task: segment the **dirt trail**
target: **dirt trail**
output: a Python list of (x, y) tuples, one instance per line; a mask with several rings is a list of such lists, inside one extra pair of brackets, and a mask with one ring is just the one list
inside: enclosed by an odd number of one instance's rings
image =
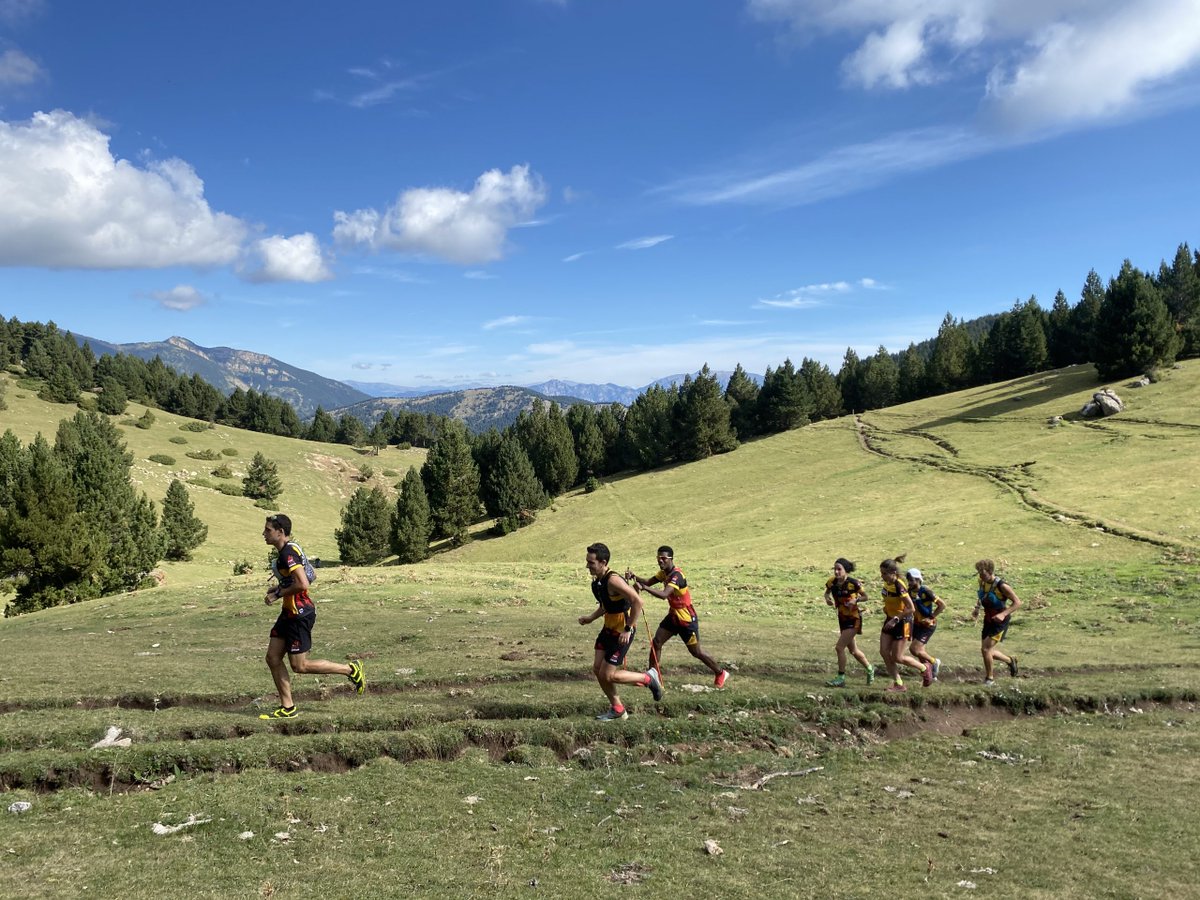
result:
[[(1022, 483), (1032, 462), (1024, 462), (1009, 466), (986, 466), (970, 464), (957, 459), (958, 451), (947, 441), (916, 430), (891, 430), (865, 423), (860, 416), (855, 416), (855, 429), (859, 445), (865, 452), (891, 460), (911, 463), (948, 472), (982, 478), (1010, 492), (1029, 510), (1062, 525), (1083, 527), (1104, 532), (1114, 536), (1167, 549), (1193, 553), (1200, 549), (1196, 545), (1106, 521), (1085, 513), (1063, 507), (1039, 497), (1033, 489)], [(936, 457), (898, 453), (888, 450), (875, 436), (888, 434), (916, 436), (930, 440), (955, 458)]]

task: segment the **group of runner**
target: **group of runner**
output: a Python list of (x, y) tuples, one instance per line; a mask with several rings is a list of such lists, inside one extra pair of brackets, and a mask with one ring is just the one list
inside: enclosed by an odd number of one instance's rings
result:
[[(942, 660), (929, 654), (928, 647), (947, 604), (926, 585), (919, 568), (908, 568), (901, 581), (900, 571), (905, 555), (883, 560), (880, 564), (884, 621), (880, 636), (879, 652), (891, 681), (887, 692), (903, 692), (907, 690), (900, 672), (901, 665), (919, 672), (924, 686), (929, 687), (939, 676)], [(981, 644), (986, 687), (994, 686), (994, 663), (998, 661), (1007, 665), (1010, 675), (1016, 677), (1018, 673), (1017, 659), (996, 649), (1007, 633), (1011, 615), (1022, 604), (1011, 586), (996, 574), (994, 561), (982, 558), (975, 565), (978, 580), (977, 599), (972, 618), (977, 620), (981, 610), (984, 615)], [(846, 684), (847, 655), (852, 656), (864, 667), (867, 684), (873, 683), (877, 671), (855, 641), (862, 632), (862, 604), (867, 598), (863, 583), (850, 575), (857, 568), (851, 560), (840, 558), (834, 562), (833, 574), (825, 584), (825, 602), (836, 609), (839, 625), (839, 636), (835, 646), (838, 662), (838, 675), (827, 684), (838, 688)]]
[[(712, 672), (716, 689), (726, 687), (731, 674), (700, 647), (698, 618), (687, 581), (670, 546), (660, 546), (656, 552), (657, 573), (645, 579), (627, 570), (621, 575), (610, 568), (611, 552), (604, 543), (588, 545), (584, 558), (597, 608), (577, 620), (582, 626), (603, 618), (603, 625), (595, 642), (593, 672), (610, 706), (596, 718), (607, 721), (626, 719), (629, 714), (617, 691), (620, 685), (645, 686), (657, 702), (663, 695), (661, 652), (671, 637), (678, 636), (690, 653)], [(297, 716), (288, 672), (343, 675), (360, 695), (367, 684), (360, 660), (347, 664), (308, 658), (317, 611), (309, 594), (310, 570), (301, 548), (291, 539), (291, 521), (285, 514), (267, 516), (263, 540), (278, 551), (273, 566), (276, 583), (266, 591), (265, 604), (281, 603), (281, 611), (270, 633), (266, 660), (278, 692), (280, 706), (260, 719), (284, 719)], [(901, 666), (920, 672), (925, 687), (936, 681), (942, 663), (927, 650), (946, 605), (923, 581), (921, 570), (912, 567), (900, 576), (904, 555), (880, 563), (884, 620), (880, 638), (879, 652), (891, 682), (887, 692), (905, 692)], [(824, 601), (836, 610), (840, 631), (835, 645), (839, 674), (827, 684), (837, 687), (845, 686), (848, 656), (863, 666), (868, 684), (873, 683), (877, 671), (855, 640), (862, 633), (863, 605), (868, 598), (862, 581), (852, 576), (857, 566), (848, 559), (838, 558), (825, 585)], [(1011, 615), (1022, 603), (1009, 584), (995, 574), (994, 562), (985, 558), (975, 564), (979, 582), (974, 618), (983, 612), (982, 652), (986, 686), (994, 685), (994, 661), (1006, 664), (1012, 677), (1017, 675), (1017, 659), (996, 649), (1007, 633)], [(667, 602), (668, 608), (651, 641), (646, 671), (630, 671), (623, 667), (645, 610), (642, 591)]]

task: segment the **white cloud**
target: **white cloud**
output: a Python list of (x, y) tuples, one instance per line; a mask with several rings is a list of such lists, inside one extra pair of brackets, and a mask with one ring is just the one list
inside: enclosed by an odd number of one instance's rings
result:
[(0, 22), (15, 23), (32, 18), (46, 7), (44, 0), (0, 0)]
[(26, 86), (45, 77), (45, 73), (39, 64), (21, 51), (14, 49), (10, 49), (0, 54), (0, 89)]
[(143, 168), (112, 156), (108, 137), (90, 123), (60, 109), (49, 113), (40, 112), (27, 122), (0, 124), (0, 265), (106, 269), (225, 265), (236, 260), (247, 232), (246, 224), (233, 216), (213, 211), (204, 198), (203, 183), (189, 164), (177, 158), (152, 162)]
[(750, 11), (765, 20), (788, 22), (801, 35), (825, 32), (846, 34), (862, 42), (842, 63), (846, 81), (858, 86), (905, 89), (953, 77), (979, 78), (986, 110), (1012, 130), (1025, 131), (1057, 128), (1137, 113), (1154, 91), (1196, 70), (1200, 55), (1200, 0), (954, 0), (748, 0)]
[(483, 270), (470, 270), (463, 273), (464, 278), (472, 280), (495, 280), (499, 278), (499, 276)]
[(694, 177), (663, 186), (657, 191), (672, 195), (681, 202), (698, 205), (741, 203), (781, 207), (809, 204), (867, 189), (900, 175), (927, 169), (976, 156), (1018, 143), (1018, 139), (984, 135), (959, 126), (910, 130), (891, 134), (879, 139), (841, 147), (821, 156), (786, 168), (763, 171), (752, 169), (723, 169), (713, 174)]
[(158, 302), (163, 308), (178, 311), (187, 311), (208, 303), (208, 298), (192, 286), (182, 284), (166, 291), (156, 291), (150, 293), (151, 298)]
[[(847, 281), (838, 281), (806, 285), (791, 289), (773, 297), (759, 299), (752, 306), (758, 308), (800, 309), (820, 306), (825, 304), (830, 296), (850, 294), (855, 287)], [(874, 286), (875, 282), (871, 279), (865, 277), (857, 283), (864, 288)]]
[(581, 251), (567, 256), (562, 259), (562, 262), (569, 263), (577, 261), (585, 256), (589, 255), (591, 251)]
[(576, 346), (572, 341), (566, 340), (531, 344), (526, 348), (529, 353), (537, 355), (561, 355), (570, 353)]
[(515, 166), (507, 173), (494, 169), (481, 174), (469, 194), (448, 188), (413, 188), (402, 193), (394, 204), (382, 212), (374, 209), (361, 209), (350, 213), (335, 211), (334, 237), (342, 243), (363, 245), (374, 250), (388, 250), (429, 255), (455, 263), (470, 265), (496, 261), (504, 255), (508, 230), (529, 218), (546, 200), (546, 190), (539, 177), (525, 165)]
[(289, 237), (273, 236), (255, 241), (248, 250), (247, 257), (239, 267), (239, 274), (251, 282), (301, 282), (312, 283), (329, 280), (333, 277), (319, 243), (314, 235), (306, 232)]
[(482, 327), (485, 330), (493, 330), (497, 328), (503, 328), (526, 323), (532, 320), (532, 317), (521, 315), (507, 315), (484, 323)]
[(655, 235), (631, 240), (618, 244), (615, 249), (634, 250), (647, 249), (667, 241), (673, 239), (674, 235)]

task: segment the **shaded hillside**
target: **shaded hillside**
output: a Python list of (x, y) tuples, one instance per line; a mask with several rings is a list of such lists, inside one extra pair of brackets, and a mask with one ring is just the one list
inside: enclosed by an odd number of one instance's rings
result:
[(148, 361), (156, 356), (177, 372), (187, 375), (195, 374), (223, 392), (230, 393), (239, 388), (279, 398), (291, 404), (302, 418), (311, 416), (318, 405), (327, 409), (349, 405), (369, 396), (338, 381), (324, 377), (260, 353), (224, 347), (208, 348), (197, 345), (185, 338), (174, 336), (165, 341), (115, 344), (83, 336), (76, 336), (80, 344), (87, 342), (96, 355), (123, 353)]
[(387, 397), (369, 399), (330, 412), (336, 417), (347, 413), (359, 419), (368, 427), (374, 425), (386, 411), (403, 411), (446, 416), (464, 423), (472, 433), (481, 433), (493, 428), (501, 430), (512, 424), (520, 412), (531, 408), (535, 400), (550, 401), (564, 408), (580, 401), (573, 397), (546, 397), (530, 389), (512, 386), (478, 388), (411, 398)]

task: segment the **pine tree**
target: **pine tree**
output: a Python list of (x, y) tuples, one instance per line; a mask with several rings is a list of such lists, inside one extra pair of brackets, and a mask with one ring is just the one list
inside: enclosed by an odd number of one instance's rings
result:
[(352, 446), (362, 446), (366, 440), (366, 432), (365, 427), (359, 419), (349, 414), (344, 414), (339, 418), (334, 439), (336, 443)]
[(506, 435), (501, 441), (495, 467), (490, 474), (490, 491), (496, 499), (495, 514), (499, 533), (508, 533), (533, 521), (537, 510), (544, 508), (549, 501), (520, 442), (513, 435)]
[(337, 425), (333, 418), (319, 405), (315, 411), (313, 419), (305, 435), (308, 440), (327, 443), (333, 443), (337, 430)]
[(748, 440), (758, 434), (757, 421), (757, 404), (760, 387), (749, 376), (739, 362), (725, 387), (724, 398), (730, 410), (730, 423), (738, 440)]
[(1164, 264), (1160, 267), (1159, 286), (1162, 297), (1183, 339), (1182, 356), (1194, 356), (1200, 353), (1200, 275), (1197, 271), (1188, 244), (1182, 243), (1178, 248), (1170, 269)]
[(513, 431), (520, 441), (534, 467), (537, 476), (549, 496), (556, 496), (574, 484), (578, 469), (571, 432), (563, 416), (555, 404), (546, 404), (539, 399), (534, 401), (530, 409), (521, 413), (513, 427)]
[(166, 559), (184, 561), (191, 559), (192, 551), (207, 540), (208, 526), (195, 516), (193, 504), (183, 483), (177, 479), (172, 479), (163, 501), (162, 528), (164, 544), (164, 555)]
[(256, 452), (243, 479), (243, 495), (252, 499), (270, 504), (274, 502), (280, 495), (283, 489), (276, 463), (266, 457), (260, 452)]
[(758, 420), (763, 434), (772, 434), (803, 426), (809, 422), (814, 406), (806, 384), (799, 376), (790, 359), (785, 359), (784, 364), (773, 370), (768, 368), (764, 376), (764, 381), (758, 397)]
[(1074, 364), (1076, 360), (1072, 358), (1071, 323), (1071, 309), (1064, 292), (1060, 289), (1056, 294), (1048, 319), (1047, 336), (1047, 347), (1050, 366), (1058, 368)]
[(478, 469), (472, 457), (465, 429), (460, 423), (451, 422), (435, 440), (420, 471), (429, 505), (434, 536), (448, 538), (452, 544), (459, 545), (466, 542), (468, 526), (478, 518), (480, 510), (480, 481)]
[(1072, 309), (1071, 330), (1072, 358), (1075, 363), (1094, 362), (1093, 352), (1096, 343), (1095, 336), (1099, 314), (1106, 293), (1103, 283), (1093, 268), (1088, 274), (1081, 292), (1080, 299)]
[(386, 497), (380, 488), (359, 487), (351, 496), (341, 515), (341, 527), (334, 531), (342, 564), (356, 566), (373, 565), (388, 555), (390, 539), (389, 505)]
[(1098, 315), (1095, 336), (1095, 364), (1101, 380), (1107, 381), (1148, 372), (1158, 366), (1173, 363), (1182, 342), (1167, 307), (1151, 279), (1126, 260), (1117, 278), (1110, 282)]
[(875, 355), (864, 362), (861, 379), (861, 400), (864, 409), (878, 409), (892, 405), (895, 401), (898, 389), (899, 371), (898, 365), (884, 346), (880, 345)]
[(669, 461), (672, 447), (670, 429), (677, 393), (655, 384), (638, 396), (630, 406), (624, 416), (620, 441), (620, 451), (622, 462), (630, 468), (648, 469), (662, 465)]
[(843, 414), (843, 398), (836, 378), (827, 365), (806, 357), (802, 359), (799, 376), (806, 386), (812, 402), (812, 410), (811, 417), (813, 421), (835, 418)]
[(596, 415), (596, 423), (600, 434), (603, 449), (602, 460), (596, 474), (612, 474), (622, 469), (622, 450), (621, 437), (626, 409), (620, 403), (612, 403), (600, 408)]
[[(28, 448), (21, 450), (8, 492), (8, 502), (0, 506), (0, 577), (13, 578), (16, 584), (16, 596), (4, 611), (8, 616), (90, 598), (100, 593), (98, 578), (104, 566), (103, 544), (92, 530), (94, 523), (78, 511), (75, 487), (62, 459), (39, 433)], [(11, 451), (11, 442), (6, 434), (5, 441)]]
[(737, 447), (737, 439), (730, 423), (730, 410), (725, 400), (718, 380), (710, 371), (708, 365), (704, 364), (694, 380), (686, 379), (674, 411), (675, 431), (680, 437), (677, 455), (681, 460), (696, 460), (731, 451)]
[(417, 469), (410, 467), (401, 484), (401, 492), (391, 519), (390, 546), (402, 565), (419, 562), (427, 558), (432, 530), (429, 505), (421, 476)]
[(970, 359), (971, 339), (962, 323), (954, 319), (951, 314), (947, 313), (939, 329), (927, 370), (929, 384), (935, 393), (946, 393), (956, 391), (967, 385), (970, 374)]
[(907, 402), (926, 397), (926, 384), (925, 361), (915, 345), (911, 342), (901, 358), (899, 365), (897, 389), (899, 402)]
[(120, 381), (110, 376), (100, 380), (101, 390), (97, 400), (97, 408), (99, 412), (109, 415), (120, 415), (124, 413), (128, 404), (128, 396)]
[(603, 467), (605, 450), (602, 434), (597, 423), (597, 412), (589, 404), (577, 403), (569, 407), (565, 415), (565, 419), (572, 436), (573, 445), (578, 465), (577, 482), (595, 474)]
[(862, 388), (862, 382), (865, 371), (864, 365), (853, 348), (848, 347), (845, 353), (842, 365), (836, 377), (836, 382), (846, 411), (855, 412), (862, 411), (865, 407), (865, 401)]
[(78, 412), (72, 419), (61, 422), (56, 437), (55, 452), (62, 460), (75, 486), (78, 511), (90, 521), (102, 542), (100, 554), (103, 561), (98, 580), (101, 593), (135, 589), (162, 557), (163, 546), (154, 505), (146, 496), (136, 491), (130, 477), (132, 460), (116, 426), (105, 416), (91, 412)]

